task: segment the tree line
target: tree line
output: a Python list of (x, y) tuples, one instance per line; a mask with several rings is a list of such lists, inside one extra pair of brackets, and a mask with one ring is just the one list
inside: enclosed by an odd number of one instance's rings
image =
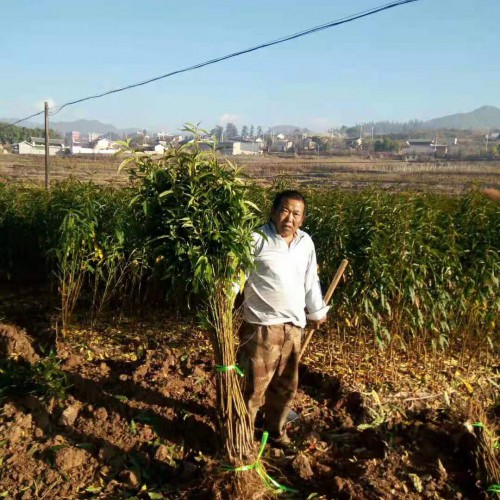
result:
[(260, 125), (255, 128), (254, 125), (243, 125), (240, 133), (236, 125), (230, 122), (228, 122), (225, 127), (225, 128), (220, 125), (216, 125), (210, 132), (211, 135), (216, 137), (218, 141), (228, 140), (241, 137), (243, 139), (255, 139), (259, 137), (263, 137), (264, 133), (262, 127)]
[[(44, 137), (45, 133), (44, 129), (40, 127), (33, 128), (25, 127), (20, 127), (0, 122), (0, 143), (5, 144), (12, 144), (28, 140), (32, 137)], [(62, 136), (53, 129), (49, 129), (49, 138), (59, 138)]]

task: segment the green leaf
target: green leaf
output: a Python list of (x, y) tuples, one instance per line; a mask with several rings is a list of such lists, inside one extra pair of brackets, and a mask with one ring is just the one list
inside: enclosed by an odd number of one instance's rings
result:
[(101, 487), (97, 486), (89, 486), (83, 491), (95, 494), (99, 493), (102, 489)]
[(161, 500), (164, 498), (162, 494), (160, 493), (158, 493), (150, 491), (149, 490), (148, 495), (151, 500)]

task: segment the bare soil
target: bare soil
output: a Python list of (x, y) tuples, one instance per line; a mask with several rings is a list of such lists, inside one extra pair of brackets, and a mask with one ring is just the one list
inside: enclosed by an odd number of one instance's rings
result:
[[(216, 453), (214, 372), (210, 347), (203, 332), (180, 320), (121, 320), (110, 318), (93, 331), (75, 325), (64, 339), (49, 336), (43, 325), (51, 320), (50, 309), (32, 310), (33, 300), (13, 296), (2, 303), (6, 319), (18, 318), (35, 339), (35, 349), (56, 344), (62, 369), (68, 376), (68, 396), (64, 401), (44, 400), (41, 396), (14, 394), (0, 400), (0, 499), (37, 499), (214, 498), (208, 471), (217, 471), (220, 465)], [(341, 376), (310, 363), (301, 366), (300, 388), (293, 407), (301, 416), (288, 430), (296, 447), (284, 450), (269, 445), (264, 454), (267, 471), (275, 480), (299, 492), (288, 496), (304, 498), (378, 499), (383, 498), (441, 498), (445, 499), (488, 498), (476, 475), (473, 457), (473, 437), (459, 416), (450, 410), (422, 405), (404, 413), (397, 413), (375, 422), (366, 397)], [(30, 341), (22, 330), (17, 330), (18, 345)]]

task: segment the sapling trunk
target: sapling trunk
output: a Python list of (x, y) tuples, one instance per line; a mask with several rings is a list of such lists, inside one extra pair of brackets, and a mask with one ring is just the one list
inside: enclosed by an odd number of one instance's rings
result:
[[(221, 449), (230, 461), (241, 460), (251, 455), (253, 450), (253, 427), (243, 399), (238, 373), (232, 369), (224, 371), (216, 371), (217, 412), (218, 434), (220, 439)], [(213, 328), (211, 332), (211, 342), (213, 347), (215, 365), (225, 367), (234, 366), (236, 362), (236, 354), (233, 318), (234, 294), (231, 283), (216, 283), (214, 292), (209, 301), (209, 308), (213, 321)]]

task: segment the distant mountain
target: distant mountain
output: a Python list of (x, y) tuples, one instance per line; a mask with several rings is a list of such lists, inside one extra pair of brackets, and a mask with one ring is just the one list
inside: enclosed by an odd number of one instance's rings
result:
[[(405, 122), (383, 121), (363, 123), (362, 128), (365, 135), (369, 133), (372, 126), (374, 131), (375, 135), (396, 134), (410, 134), (416, 131), (441, 130), (478, 130), (482, 131), (500, 129), (500, 109), (493, 106), (483, 106), (468, 113), (460, 113), (432, 119), (427, 121), (413, 120)], [(353, 135), (359, 134), (361, 123), (354, 126), (340, 128), (347, 133)]]
[[(372, 125), (376, 135), (396, 133), (409, 134), (414, 131), (423, 130), (442, 129), (475, 130), (500, 129), (500, 108), (486, 105), (468, 113), (459, 113), (432, 119), (427, 121), (413, 120), (406, 122), (383, 121), (368, 123), (363, 123), (363, 130), (366, 134)], [(145, 127), (120, 129), (113, 125), (94, 120), (81, 119), (73, 121), (50, 121), (50, 127), (62, 134), (71, 131), (78, 131), (83, 134), (94, 132), (101, 134), (112, 133), (118, 136), (125, 134), (131, 134)], [(306, 128), (288, 124), (272, 126), (270, 130), (275, 134), (292, 134), (296, 131), (305, 132), (311, 132)], [(43, 127), (43, 122), (22, 122), (17, 126), (30, 128)], [(359, 134), (360, 123), (352, 127), (343, 127), (347, 133)], [(0, 119), (0, 122), (13, 123), (16, 118)]]
[(97, 120), (91, 120), (82, 119), (70, 122), (51, 122), (50, 126), (61, 133), (64, 134), (71, 131), (78, 131), (83, 134), (87, 134), (93, 132), (100, 134), (105, 134), (110, 132), (116, 134), (116, 135), (129, 134), (136, 132), (139, 130), (143, 130), (143, 128), (133, 128), (119, 129), (111, 124), (103, 123)]
[[(53, 121), (49, 119), (49, 127), (64, 135), (66, 132), (77, 131), (82, 134), (86, 134), (93, 132), (100, 134), (105, 134), (110, 132), (120, 136), (124, 134), (131, 134), (139, 130), (143, 130), (144, 127), (134, 128), (118, 129), (115, 125), (103, 123), (97, 120), (89, 120), (83, 119), (65, 122), (63, 121)], [(27, 122), (20, 122), (17, 126), (31, 128), (43, 128), (43, 122)], [(18, 120), (15, 118), (7, 118), (3, 119), (0, 119), (0, 122), (11, 123)]]
[(500, 129), (500, 109), (493, 106), (483, 106), (469, 113), (459, 113), (446, 116), (429, 120), (423, 123), (423, 128), (434, 129), (454, 129), (465, 130), (490, 129)]
[(55, 122), (57, 121), (50, 122), (51, 127), (63, 134), (73, 131), (78, 131), (83, 134), (87, 134), (91, 132), (95, 132), (100, 134), (104, 134), (110, 132), (118, 133), (118, 128), (111, 124), (106, 124), (101, 122), (97, 120), (90, 120), (82, 119), (78, 120), (69, 122)]

